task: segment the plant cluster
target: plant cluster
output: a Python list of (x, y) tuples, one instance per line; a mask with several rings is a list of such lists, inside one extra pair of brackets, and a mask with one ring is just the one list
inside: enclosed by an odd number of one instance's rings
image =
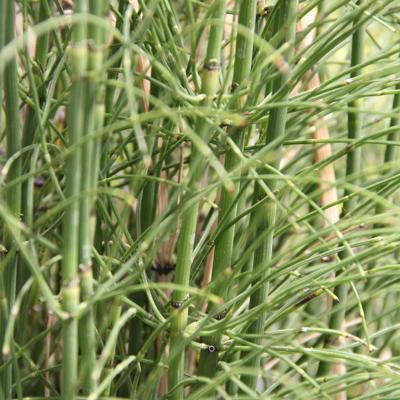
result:
[(400, 166), (398, 161), (400, 101), (400, 6), (396, 0), (73, 0), (0, 0), (0, 224), (0, 400), (21, 399), (307, 399), (391, 399), (400, 397), (399, 286), (400, 213), (397, 190), (400, 185)]

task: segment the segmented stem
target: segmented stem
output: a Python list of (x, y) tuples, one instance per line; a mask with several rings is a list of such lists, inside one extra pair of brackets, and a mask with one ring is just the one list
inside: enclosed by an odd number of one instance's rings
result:
[[(210, 31), (206, 58), (204, 63), (202, 79), (202, 91), (206, 96), (203, 102), (204, 106), (211, 107), (214, 97), (217, 92), (219, 85), (220, 55), (224, 28), (224, 22), (226, 10), (226, 0), (215, 1), (213, 15), (214, 21)], [(172, 304), (180, 306), (172, 309), (173, 317), (171, 324), (169, 378), (169, 386), (170, 390), (183, 381), (184, 376), (185, 356), (183, 332), (187, 324), (188, 312), (187, 307), (181, 307), (187, 296), (187, 290), (173, 290), (172, 299)], [(181, 229), (178, 244), (177, 260), (174, 283), (184, 287), (189, 285), (190, 272), (199, 205), (197, 201), (185, 210), (181, 219)], [(194, 193), (199, 189), (201, 175), (204, 171), (205, 163), (204, 156), (193, 146), (188, 178), (190, 190)], [(197, 135), (207, 142), (211, 134), (209, 124), (205, 118), (199, 117), (196, 124), (195, 131)], [(183, 385), (171, 392), (171, 399), (183, 399)]]
[[(73, 36), (73, 43), (70, 49), (70, 56), (71, 78), (72, 84), (67, 118), (69, 141), (69, 146), (75, 146), (66, 160), (66, 178), (65, 197), (68, 202), (63, 219), (63, 232), (62, 287), (62, 300), (63, 308), (71, 317), (63, 322), (63, 381), (62, 396), (63, 400), (75, 399), (77, 382), (78, 360), (78, 322), (76, 313), (80, 298), (78, 269), (79, 257), (79, 241), (80, 207), (79, 197), (81, 193), (81, 179), (82, 151), (81, 147), (76, 145), (83, 136), (85, 127), (85, 106), (86, 82), (88, 51), (86, 41), (86, 26), (82, 23), (74, 25)], [(75, 4), (75, 12), (82, 12), (87, 11), (87, 0), (77, 0)]]
[[(96, 220), (93, 208), (96, 197), (97, 182), (101, 153), (100, 141), (96, 139), (85, 142), (82, 147), (82, 156), (81, 160), (82, 176), (81, 186), (82, 196), (80, 201), (79, 254), (79, 261), (81, 273), (80, 278), (80, 285), (82, 300), (90, 299), (93, 293), (92, 249)], [(104, 76), (103, 65), (106, 37), (103, 30), (97, 26), (91, 25), (88, 30), (88, 74), (87, 87), (85, 128), (83, 134), (88, 135), (101, 128), (104, 121), (104, 96), (105, 90), (100, 80)], [(92, 306), (80, 321), (80, 335), (82, 359), (83, 392), (87, 395), (95, 391), (97, 382), (93, 374), (96, 361), (96, 350), (94, 310)], [(106, 19), (109, 5), (108, 0), (89, 0), (89, 13)]]

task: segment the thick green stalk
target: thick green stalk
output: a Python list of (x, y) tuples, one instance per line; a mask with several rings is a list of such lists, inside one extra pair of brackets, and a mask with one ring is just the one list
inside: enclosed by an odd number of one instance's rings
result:
[[(21, 141), (19, 115), (18, 84), (17, 64), (15, 56), (5, 67), (4, 72), (4, 93), (6, 120), (6, 150), (8, 159), (21, 149)], [(7, 262), (4, 268), (3, 273), (5, 288), (5, 293), (8, 311), (10, 311), (15, 301), (16, 281), (19, 257), (15, 256)], [(6, 44), (13, 40), (15, 35), (15, 5), (13, 0), (3, 0), (1, 10), (4, 14), (4, 25), (2, 35), (2, 45)], [(15, 218), (20, 219), (21, 205), (21, 184), (16, 184), (6, 190), (6, 197), (8, 208), (11, 213)], [(3, 374), (3, 382), (4, 398), (12, 398), (12, 364), (10, 363), (5, 370)], [(7, 181), (12, 181), (20, 177), (21, 171), (21, 161), (18, 157), (13, 163), (7, 175)], [(12, 239), (5, 233), (4, 240), (5, 246), (8, 252), (12, 251), (14, 245)], [(6, 358), (10, 354), (2, 354), (2, 358)]]
[[(88, 140), (82, 147), (81, 167), (82, 171), (80, 209), (79, 244), (80, 285), (82, 300), (89, 300), (93, 293), (92, 248), (95, 223), (95, 215), (93, 211), (96, 195), (98, 171), (100, 162), (100, 140)], [(104, 118), (104, 88), (101, 83), (104, 54), (105, 38), (104, 31), (97, 26), (91, 25), (88, 31), (89, 46), (88, 61), (88, 75), (85, 117), (83, 135), (88, 135), (102, 127)], [(93, 375), (96, 359), (95, 320), (93, 306), (88, 311), (80, 321), (80, 334), (82, 361), (81, 365), (82, 375), (83, 392), (86, 396), (96, 390), (96, 380)], [(101, 17), (106, 17), (109, 5), (107, 0), (89, 0), (89, 13)]]
[[(208, 42), (207, 53), (203, 69), (202, 84), (202, 93), (206, 95), (203, 106), (210, 107), (217, 92), (219, 84), (220, 56), (224, 27), (224, 22), (226, 10), (226, 0), (217, 0), (214, 5), (213, 17), (216, 22), (211, 26)], [(187, 324), (188, 312), (187, 307), (181, 307), (187, 296), (187, 290), (174, 290), (172, 296), (172, 304), (176, 307), (171, 310), (173, 317), (171, 323), (169, 377), (169, 386), (170, 390), (182, 382), (184, 377), (185, 361), (184, 341), (183, 332)], [(174, 283), (185, 287), (189, 285), (190, 272), (199, 205), (196, 201), (183, 213), (181, 221), (181, 229), (178, 243), (177, 260)], [(204, 157), (193, 145), (189, 173), (189, 187), (194, 194), (199, 188), (201, 176), (205, 167)], [(195, 133), (205, 141), (209, 140), (211, 128), (206, 119), (199, 117), (196, 124)], [(182, 399), (184, 394), (183, 385), (172, 392), (170, 398), (175, 400)]]
[[(257, 8), (257, 0), (251, 0), (247, 1), (241, 1), (238, 23), (239, 25), (248, 29), (246, 34), (238, 34), (236, 44), (235, 59), (232, 88), (243, 90), (247, 88), (248, 84), (248, 80), (251, 70), (254, 37), (248, 32), (254, 32)], [(231, 268), (235, 229), (235, 225), (231, 225), (228, 229), (224, 229), (220, 235), (216, 238), (212, 277), (213, 287), (213, 293), (224, 299), (226, 297), (227, 285), (222, 278)], [(219, 223), (228, 224), (237, 217), (237, 196), (240, 189), (240, 181), (236, 182), (234, 191), (228, 191), (225, 187), (221, 189)], [(198, 374), (213, 377), (217, 370), (218, 352), (220, 347), (221, 335), (216, 335), (207, 339), (206, 342), (218, 351), (210, 352), (206, 350), (201, 351)], [(228, 136), (232, 138), (241, 150), (243, 147), (243, 143), (244, 135), (246, 131), (246, 127), (238, 128), (234, 127), (228, 130)], [(226, 152), (225, 159), (225, 170), (229, 172), (239, 165), (240, 160), (236, 153), (231, 149)], [(247, 99), (247, 94), (236, 97), (234, 108), (239, 110), (243, 108)]]
[[(255, 184), (254, 203), (264, 200), (254, 212), (251, 217), (250, 225), (252, 229), (256, 229), (257, 236), (262, 233), (268, 230), (268, 234), (263, 244), (254, 252), (253, 270), (263, 283), (252, 295), (250, 299), (250, 309), (257, 307), (266, 302), (268, 294), (268, 282), (265, 281), (269, 271), (263, 266), (272, 259), (273, 253), (274, 228), (276, 217), (276, 205), (273, 200), (265, 198), (265, 193), (261, 188), (259, 184)], [(273, 25), (273, 32), (279, 35), (279, 46), (288, 43), (288, 49), (284, 54), (285, 60), (289, 63), (293, 56), (296, 31), (296, 18), (298, 6), (298, 0), (282, 0), (276, 4), (277, 8)], [(287, 106), (283, 106), (275, 108), (270, 112), (269, 121), (266, 133), (266, 144), (282, 136), (285, 132), (287, 113)], [(287, 72), (282, 71), (272, 83), (272, 93), (273, 95), (281, 91), (288, 81), (289, 76)], [(249, 333), (262, 336), (264, 332), (265, 313), (261, 312), (257, 320), (253, 322), (249, 328)], [(257, 374), (244, 376), (242, 381), (255, 391), (258, 379)], [(248, 366), (252, 367), (256, 370), (260, 369), (260, 357), (258, 356), (250, 359)], [(289, 93), (287, 89), (280, 99), (283, 103), (287, 102)], [(272, 180), (266, 183), (273, 192), (276, 181)], [(262, 345), (262, 339), (257, 338), (253, 340), (255, 344)], [(279, 167), (277, 158), (274, 163), (274, 167)], [(264, 268), (263, 273), (259, 274), (260, 268)]]
[[(63, 222), (63, 239), (62, 280), (62, 299), (64, 311), (70, 314), (70, 318), (63, 322), (63, 381), (62, 396), (63, 400), (75, 400), (77, 381), (78, 355), (78, 322), (76, 314), (79, 303), (80, 292), (79, 287), (78, 265), (79, 259), (79, 242), (80, 208), (79, 197), (81, 190), (81, 148), (78, 146), (71, 152), (66, 161), (66, 180), (65, 197), (69, 202), (65, 210)], [(86, 79), (88, 54), (86, 42), (86, 27), (83, 23), (74, 25), (73, 36), (73, 43), (70, 49), (71, 84), (70, 102), (68, 108), (68, 123), (69, 146), (74, 146), (82, 138), (85, 127), (85, 107)], [(75, 1), (75, 12), (87, 12), (87, 2), (83, 0)]]
[[(329, 329), (342, 330), (345, 317), (347, 297), (349, 288), (349, 284), (341, 284), (336, 287), (334, 292), (340, 302), (340, 306), (331, 310), (329, 322)], [(362, 98), (358, 98), (349, 103), (349, 107), (353, 110), (348, 113), (348, 138), (354, 140), (360, 139), (362, 134), (362, 118), (361, 113), (356, 111), (362, 107)], [(364, 26), (359, 26), (354, 32), (352, 37), (351, 58), (351, 67), (355, 67), (363, 62), (364, 36)], [(352, 182), (355, 186), (357, 183), (357, 176), (360, 171), (361, 163), (361, 147), (350, 150), (347, 154), (346, 175)], [(357, 198), (353, 196), (346, 200), (343, 205), (343, 216), (352, 211), (357, 203)], [(318, 371), (319, 375), (326, 375), (330, 369), (330, 363), (321, 362)], [(333, 365), (333, 373), (340, 373), (344, 371), (344, 363)], [(338, 255), (342, 259), (351, 256), (348, 250), (345, 250)], [(351, 74), (351, 79), (360, 75), (361, 69), (354, 69)], [(354, 21), (354, 25), (357, 25), (362, 17), (361, 12), (358, 17)], [(326, 339), (330, 345), (334, 339), (330, 337)], [(345, 195), (351, 194), (351, 190), (345, 189)], [(358, 0), (357, 5), (361, 7), (363, 0)]]

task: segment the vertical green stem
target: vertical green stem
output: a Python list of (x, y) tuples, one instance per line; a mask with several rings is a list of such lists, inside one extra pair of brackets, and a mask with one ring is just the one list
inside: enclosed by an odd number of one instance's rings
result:
[[(4, 93), (6, 120), (6, 144), (7, 158), (11, 157), (21, 149), (20, 125), (19, 118), (18, 80), (16, 56), (5, 66), (4, 73)], [(8, 312), (11, 310), (15, 300), (16, 280), (19, 256), (16, 256), (6, 262), (3, 274), (5, 289), (5, 293)], [(0, 28), (2, 30), (2, 46), (13, 40), (15, 36), (15, 5), (13, 0), (4, 0), (2, 3), (1, 12), (4, 13), (4, 26)], [(6, 190), (6, 199), (9, 210), (15, 218), (20, 219), (21, 205), (21, 184), (15, 184)], [(12, 364), (10, 363), (5, 369), (3, 376), (3, 382), (4, 398), (12, 398)], [(12, 181), (18, 178), (21, 172), (21, 161), (18, 157), (11, 166), (7, 176), (7, 181)], [(5, 232), (4, 243), (8, 252), (12, 251), (14, 246), (12, 239)], [(10, 354), (2, 354), (2, 358), (7, 358)]]
[[(82, 170), (81, 181), (80, 218), (79, 233), (79, 247), (80, 285), (82, 300), (90, 299), (93, 293), (92, 248), (95, 223), (95, 216), (93, 212), (93, 206), (96, 198), (95, 193), (97, 186), (97, 180), (100, 161), (100, 143), (97, 139), (87, 141), (82, 147), (81, 166)], [(91, 25), (88, 30), (88, 77), (86, 89), (87, 90), (84, 127), (83, 135), (88, 135), (102, 127), (104, 118), (104, 88), (101, 84), (105, 42), (106, 38), (103, 30), (97, 26)], [(93, 306), (88, 311), (82, 318), (79, 325), (81, 346), (82, 364), (83, 393), (87, 395), (96, 390), (96, 380), (93, 374), (96, 360), (95, 320)], [(105, 18), (109, 7), (108, 0), (89, 0), (89, 12), (94, 15)]]
[[(257, 8), (257, 0), (251, 0), (247, 1), (241, 1), (240, 6), (238, 24), (249, 30), (244, 34), (239, 32), (236, 42), (235, 59), (232, 88), (241, 90), (246, 89), (251, 69), (254, 37), (250, 32), (254, 32)], [(220, 296), (224, 299), (226, 296), (227, 286), (222, 277), (231, 269), (234, 238), (235, 230), (235, 226), (232, 225), (228, 228), (223, 230), (216, 240), (212, 275), (213, 289), (213, 293)], [(234, 191), (228, 191), (225, 187), (221, 189), (219, 224), (222, 222), (228, 224), (237, 217), (237, 197), (240, 187), (240, 183), (236, 182)], [(216, 335), (206, 339), (207, 343), (217, 350), (212, 352), (204, 349), (201, 353), (198, 372), (199, 375), (212, 376), (217, 372), (218, 350), (220, 346), (221, 335)], [(228, 136), (234, 140), (238, 147), (242, 149), (244, 135), (246, 131), (246, 127), (240, 128), (233, 127), (228, 130)], [(226, 152), (225, 161), (225, 168), (228, 172), (234, 169), (240, 163), (240, 159), (231, 148)], [(237, 95), (234, 107), (239, 110), (243, 108), (247, 99), (247, 94), (241, 96)]]
[[(202, 91), (206, 96), (202, 106), (211, 107), (219, 86), (220, 54), (224, 28), (224, 22), (226, 10), (226, 0), (216, 0), (214, 4), (213, 16), (214, 22), (210, 30), (206, 57), (203, 69), (202, 84)], [(170, 390), (182, 382), (184, 377), (185, 357), (183, 332), (187, 324), (188, 312), (187, 307), (181, 307), (187, 296), (187, 290), (174, 290), (172, 296), (172, 304), (176, 306), (171, 309), (173, 316), (171, 323), (169, 378), (169, 386)], [(175, 274), (174, 283), (184, 287), (189, 285), (191, 263), (199, 206), (198, 201), (189, 207), (182, 215), (180, 236), (178, 242), (177, 262)], [(200, 184), (200, 180), (205, 164), (203, 155), (193, 146), (189, 172), (189, 186), (192, 192), (196, 192)], [(211, 133), (211, 127), (205, 118), (199, 117), (196, 124), (195, 131), (203, 140), (208, 141)], [(171, 393), (171, 399), (183, 399), (184, 389), (182, 385)]]
[[(342, 330), (345, 317), (347, 298), (349, 288), (348, 284), (341, 284), (335, 287), (334, 293), (340, 301), (340, 306), (337, 308), (333, 308), (330, 314), (329, 324), (329, 328), (337, 330)], [(348, 139), (357, 140), (361, 138), (362, 130), (362, 118), (361, 113), (357, 111), (362, 108), (362, 98), (359, 98), (349, 103), (349, 107), (353, 110), (348, 112)], [(352, 37), (351, 58), (351, 67), (355, 67), (363, 62), (364, 31), (364, 26), (358, 26), (355, 30)], [(360, 170), (361, 162), (361, 147), (350, 150), (347, 154), (346, 175), (356, 186), (357, 182), (357, 176)], [(357, 198), (353, 196), (345, 201), (343, 205), (343, 215), (345, 215), (353, 209), (357, 203)], [(321, 362), (318, 373), (321, 375), (325, 375), (329, 372), (330, 364), (325, 362)], [(361, 69), (354, 69), (351, 73), (351, 78), (354, 78), (361, 74)], [(338, 255), (342, 259), (350, 256), (349, 251), (345, 250)], [(362, 15), (361, 13), (354, 20), (354, 25), (358, 25)], [(364, 0), (358, 0), (356, 5), (361, 6)], [(351, 194), (351, 190), (345, 189), (345, 195)], [(332, 344), (333, 337), (327, 338), (329, 344)], [(344, 368), (339, 368), (342, 372)], [(335, 373), (339, 371), (332, 370)]]
[[(272, 259), (273, 253), (274, 228), (276, 217), (276, 205), (273, 200), (265, 198), (265, 193), (261, 188), (259, 184), (255, 184), (254, 203), (264, 200), (251, 216), (250, 226), (256, 227), (257, 236), (268, 229), (268, 234), (265, 241), (254, 253), (253, 270), (263, 283), (252, 295), (250, 299), (250, 309), (260, 306), (266, 302), (268, 294), (268, 283), (266, 280), (269, 270), (265, 268), (265, 264)], [(296, 18), (298, 6), (298, 0), (282, 0), (276, 4), (277, 8), (273, 25), (273, 32), (279, 35), (279, 41), (278, 46), (288, 43), (288, 49), (284, 54), (285, 60), (289, 63), (293, 56), (296, 31)], [(285, 130), (288, 107), (284, 105), (273, 109), (270, 113), (266, 136), (266, 143), (271, 142), (284, 134)], [(289, 76), (287, 72), (282, 71), (272, 83), (272, 93), (273, 95), (281, 91), (288, 81)], [(249, 333), (261, 336), (264, 332), (265, 314), (263, 311), (254, 323), (249, 327)], [(243, 376), (243, 380), (248, 386), (254, 390), (256, 389), (258, 378), (257, 374)], [(250, 359), (248, 366), (253, 368), (257, 371), (260, 367), (260, 357), (257, 356)], [(289, 94), (287, 89), (279, 100), (286, 104)], [(272, 192), (275, 188), (275, 180), (266, 182)], [(254, 343), (261, 345), (263, 339), (255, 338)], [(278, 160), (276, 160), (273, 167), (278, 167)], [(264, 269), (263, 273), (259, 274), (260, 269)]]
[[(4, 70), (4, 92), (6, 115), (7, 158), (11, 157), (21, 149), (20, 127), (19, 116), (18, 85), (18, 79), (16, 58), (13, 58), (7, 65)], [(7, 198), (8, 206), (11, 212), (16, 218), (20, 219), (21, 199), (21, 189), (20, 184), (16, 184), (7, 190)], [(15, 7), (14, 2), (9, 0), (4, 3), (6, 3), (5, 39), (5, 44), (14, 39), (15, 23)], [(8, 175), (8, 181), (11, 181), (19, 177), (21, 169), (21, 163), (19, 158), (14, 161)]]
[[(79, 253), (79, 239), (80, 211), (79, 197), (81, 190), (81, 158), (82, 150), (78, 145), (70, 154), (66, 161), (66, 179), (65, 196), (68, 203), (65, 212), (63, 222), (62, 296), (63, 308), (71, 317), (63, 322), (63, 379), (62, 396), (63, 400), (74, 400), (76, 394), (78, 359), (78, 322), (76, 314), (80, 296), (78, 271)], [(86, 27), (84, 23), (74, 25), (73, 31), (73, 43), (70, 49), (71, 85), (70, 102), (68, 108), (68, 124), (69, 146), (75, 146), (82, 137), (85, 127), (85, 104), (87, 61)], [(75, 12), (87, 12), (87, 0), (77, 0), (75, 4)]]

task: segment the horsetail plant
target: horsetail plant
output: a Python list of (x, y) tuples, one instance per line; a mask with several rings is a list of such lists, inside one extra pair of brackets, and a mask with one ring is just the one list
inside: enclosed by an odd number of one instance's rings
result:
[(394, 0), (311, 0), (220, 0), (199, 2), (194, 0), (69, 0), (5, 1), (0, 1), (0, 319), (0, 400), (47, 399), (245, 399), (398, 398), (399, 314), (398, 308), (400, 168), (396, 159), (399, 134), (399, 8)]

